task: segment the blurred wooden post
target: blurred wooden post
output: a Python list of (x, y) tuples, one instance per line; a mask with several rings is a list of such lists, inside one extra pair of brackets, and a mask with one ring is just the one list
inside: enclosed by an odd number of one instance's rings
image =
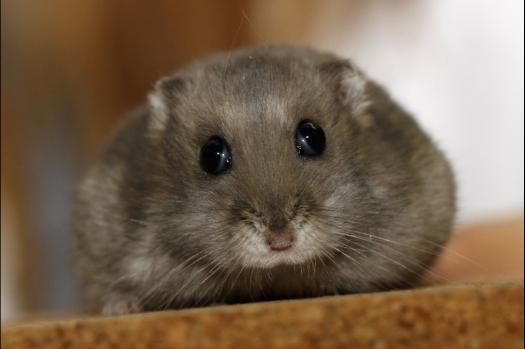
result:
[(2, 151), (2, 189), (20, 230), (11, 233), (22, 245), (20, 288), (28, 311), (40, 308), (46, 288), (44, 272), (54, 272), (37, 269), (43, 265), (38, 233), (41, 223), (37, 221), (34, 202), (38, 173), (31, 173), (36, 147), (42, 147), (59, 132), (73, 132), (74, 146), (77, 153), (79, 173), (96, 157), (116, 125), (130, 109), (140, 105), (158, 78), (175, 70), (185, 63), (209, 53), (252, 44), (246, 29), (240, 30), (234, 42), (243, 15), (241, 8), (249, 14), (249, 0), (225, 1), (161, 2), (154, 5), (138, 0), (93, 1), (85, 0), (72, 2), (64, 0), (55, 1), (23, 2), (8, 0), (1, 2), (2, 28)]

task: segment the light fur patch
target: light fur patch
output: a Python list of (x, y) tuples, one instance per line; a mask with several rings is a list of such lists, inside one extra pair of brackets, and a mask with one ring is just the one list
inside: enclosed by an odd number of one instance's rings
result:
[(365, 77), (354, 69), (354, 71), (346, 70), (342, 75), (340, 84), (341, 92), (341, 99), (343, 104), (351, 107), (355, 119), (365, 128), (372, 126), (373, 120), (371, 116), (365, 113), (365, 111), (370, 104), (365, 92), (365, 88), (367, 81)]
[(321, 254), (324, 246), (321, 235), (312, 225), (292, 223), (294, 231), (294, 242), (292, 248), (284, 251), (272, 251), (265, 241), (264, 234), (256, 229), (247, 227), (238, 231), (238, 234), (248, 237), (243, 239), (233, 237), (233, 241), (242, 241), (236, 250), (241, 251), (240, 259), (244, 266), (258, 268), (269, 269), (281, 264), (293, 265), (297, 265), (311, 261), (317, 256)]
[(157, 135), (164, 131), (167, 124), (169, 109), (164, 96), (162, 92), (157, 90), (148, 95), (148, 101), (152, 111), (151, 116), (149, 122), (149, 130), (152, 135)]
[(142, 256), (134, 256), (130, 258), (124, 265), (127, 270), (126, 276), (129, 280), (140, 283), (148, 279), (151, 274), (153, 269), (156, 262), (147, 254), (147, 250), (146, 253), (142, 254)]
[(278, 119), (280, 124), (283, 126), (289, 121), (289, 115), (286, 114), (287, 111), (285, 106), (285, 102), (281, 96), (277, 96), (272, 94), (267, 98), (266, 109), (266, 115), (273, 116)]

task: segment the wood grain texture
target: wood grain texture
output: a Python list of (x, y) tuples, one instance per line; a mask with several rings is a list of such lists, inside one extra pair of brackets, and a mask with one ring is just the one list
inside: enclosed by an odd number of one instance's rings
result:
[(523, 324), (524, 306), (523, 281), (511, 283), (438, 287), (415, 290), (330, 297), (290, 301), (271, 302), (176, 311), (170, 311), (114, 317), (96, 317), (88, 319), (52, 322), (6, 327), (2, 329), (2, 348), (257, 348), (501, 348), (523, 348), (524, 330)]

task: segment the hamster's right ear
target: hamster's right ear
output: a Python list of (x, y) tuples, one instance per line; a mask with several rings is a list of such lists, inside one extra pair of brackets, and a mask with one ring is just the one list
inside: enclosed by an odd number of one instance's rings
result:
[(166, 128), (169, 118), (173, 116), (173, 111), (179, 98), (180, 94), (185, 88), (185, 81), (180, 77), (167, 77), (158, 81), (155, 85), (155, 90), (149, 94), (148, 99), (151, 110), (150, 128), (150, 132), (154, 134), (161, 132)]
[(334, 88), (334, 93), (337, 95), (339, 102), (348, 107), (352, 110), (354, 114), (359, 114), (368, 106), (369, 102), (365, 92), (365, 87), (367, 83), (367, 80), (363, 73), (357, 69), (351, 61), (347, 60), (333, 60), (321, 64), (319, 68), (322, 76), (330, 82)]

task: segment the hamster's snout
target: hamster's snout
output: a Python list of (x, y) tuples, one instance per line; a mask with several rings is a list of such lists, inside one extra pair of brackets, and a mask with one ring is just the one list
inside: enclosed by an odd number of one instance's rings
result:
[(273, 203), (268, 209), (266, 215), (266, 219), (263, 220), (265, 227), (264, 235), (266, 238), (266, 242), (272, 251), (282, 251), (290, 249), (293, 245), (294, 239), (294, 230), (291, 224), (295, 217), (295, 213), (290, 212), (284, 213), (289, 210), (284, 209), (285, 204), (277, 204)]
[(292, 229), (287, 227), (276, 231), (270, 231), (266, 239), (266, 241), (272, 251), (283, 251), (288, 249), (292, 247), (294, 239), (294, 235)]

